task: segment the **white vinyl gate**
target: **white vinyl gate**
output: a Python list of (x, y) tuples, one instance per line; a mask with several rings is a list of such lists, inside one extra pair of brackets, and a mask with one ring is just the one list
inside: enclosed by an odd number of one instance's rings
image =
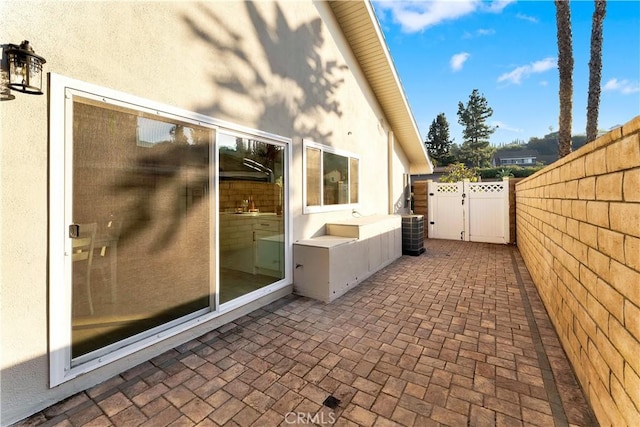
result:
[(448, 183), (428, 182), (428, 217), (429, 237), (434, 238), (508, 244), (510, 239), (509, 232), (509, 188), (508, 177), (499, 182), (466, 182)]

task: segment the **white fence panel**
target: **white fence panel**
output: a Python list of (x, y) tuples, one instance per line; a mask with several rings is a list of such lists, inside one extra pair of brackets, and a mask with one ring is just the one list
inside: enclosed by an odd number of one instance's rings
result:
[(429, 212), (428, 224), (430, 237), (444, 239), (460, 239), (464, 231), (464, 215), (461, 203), (462, 197), (464, 190), (462, 182), (454, 183), (446, 183), (428, 182), (429, 208)]
[(465, 182), (465, 192), (468, 196), (469, 205), (468, 224), (468, 236), (470, 241), (480, 242), (499, 243), (505, 244), (509, 242), (509, 189), (508, 180), (500, 182), (489, 182), (469, 183)]
[(447, 183), (428, 182), (429, 236), (435, 238), (506, 244), (509, 242), (509, 191), (508, 178), (500, 182), (487, 182), (473, 183), (467, 182)]

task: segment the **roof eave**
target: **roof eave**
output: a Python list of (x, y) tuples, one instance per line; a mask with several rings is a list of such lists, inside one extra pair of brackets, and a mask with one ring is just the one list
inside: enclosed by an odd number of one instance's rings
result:
[[(433, 165), (427, 153), (402, 85), (371, 3), (367, 0), (345, 2), (341, 1), (330, 1), (329, 3), (336, 19), (359, 64), (387, 119), (397, 141), (409, 160), (411, 174), (421, 174), (432, 173)], [(365, 61), (373, 56), (382, 58), (382, 64), (378, 61)]]

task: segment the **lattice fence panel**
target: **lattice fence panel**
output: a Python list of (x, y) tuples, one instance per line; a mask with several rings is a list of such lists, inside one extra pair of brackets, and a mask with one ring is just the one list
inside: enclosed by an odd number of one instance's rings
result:
[(501, 193), (505, 191), (505, 185), (502, 183), (469, 183), (469, 193)]
[(436, 189), (437, 193), (455, 193), (459, 192), (459, 186), (456, 184), (446, 184), (438, 183)]

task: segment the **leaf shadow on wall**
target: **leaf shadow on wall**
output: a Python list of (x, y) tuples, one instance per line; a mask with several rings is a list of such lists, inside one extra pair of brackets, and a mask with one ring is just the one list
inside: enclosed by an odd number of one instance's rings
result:
[[(200, 6), (197, 20), (186, 15), (182, 18), (195, 37), (205, 43), (210, 52), (212, 63), (232, 68), (227, 75), (213, 77), (215, 87), (223, 88), (238, 95), (246, 95), (253, 104), (262, 107), (262, 113), (251, 126), (278, 134), (299, 135), (319, 141), (325, 141), (332, 136), (332, 131), (322, 131), (315, 121), (312, 125), (297, 120), (302, 116), (321, 118), (321, 114), (333, 114), (341, 118), (342, 112), (340, 104), (335, 98), (336, 92), (345, 80), (339, 75), (347, 69), (346, 65), (340, 65), (335, 61), (326, 61), (321, 54), (325, 41), (321, 19), (315, 18), (294, 28), (289, 24), (280, 6), (274, 3), (275, 18), (275, 28), (271, 27), (253, 2), (245, 2), (246, 13), (251, 21), (253, 27), (239, 31), (206, 6)], [(235, 113), (224, 103), (223, 95), (200, 106), (197, 112), (216, 117), (234, 117)], [(260, 50), (249, 52), (247, 47), (252, 35), (248, 32), (255, 32)], [(266, 58), (268, 69), (262, 68), (254, 58)], [(299, 59), (292, 61), (292, 55), (301, 54)]]
[[(342, 75), (349, 67), (334, 60), (326, 60), (322, 55), (325, 38), (321, 18), (314, 18), (295, 27), (290, 24), (279, 5), (273, 4), (275, 15), (274, 23), (269, 23), (253, 2), (245, 2), (244, 6), (252, 27), (238, 29), (214, 9), (204, 5), (197, 5), (193, 12), (180, 18), (195, 38), (194, 44), (204, 43), (209, 54), (201, 60), (203, 64), (213, 64), (211, 71), (212, 97), (193, 109), (202, 114), (289, 137), (299, 136), (317, 141), (329, 141), (334, 133), (322, 126), (324, 116), (341, 117), (343, 113), (336, 93), (344, 81)], [(181, 224), (193, 209), (208, 199), (209, 189), (206, 163), (214, 161), (206, 156), (194, 160), (194, 153), (206, 153), (208, 144), (196, 146), (170, 141), (149, 149), (147, 154), (136, 159), (133, 171), (122, 174), (114, 189), (115, 193), (126, 194), (130, 202), (126, 221), (123, 225), (121, 244), (125, 244), (143, 233), (156, 234), (152, 246), (161, 249), (174, 243), (181, 230)], [(167, 199), (167, 188), (174, 189), (176, 205), (183, 204), (179, 199), (185, 173), (189, 169), (197, 169), (197, 180), (189, 184), (196, 188), (203, 188), (205, 196), (191, 201), (192, 205), (186, 210), (178, 206), (174, 209), (164, 209), (161, 216), (149, 206), (155, 206), (160, 198)], [(225, 94), (256, 106), (243, 117), (238, 113), (238, 108), (225, 99)], [(252, 58), (265, 58), (267, 66), (257, 64)], [(162, 189), (157, 184), (156, 176), (162, 174)], [(300, 55), (295, 61), (291, 60), (292, 55)]]

